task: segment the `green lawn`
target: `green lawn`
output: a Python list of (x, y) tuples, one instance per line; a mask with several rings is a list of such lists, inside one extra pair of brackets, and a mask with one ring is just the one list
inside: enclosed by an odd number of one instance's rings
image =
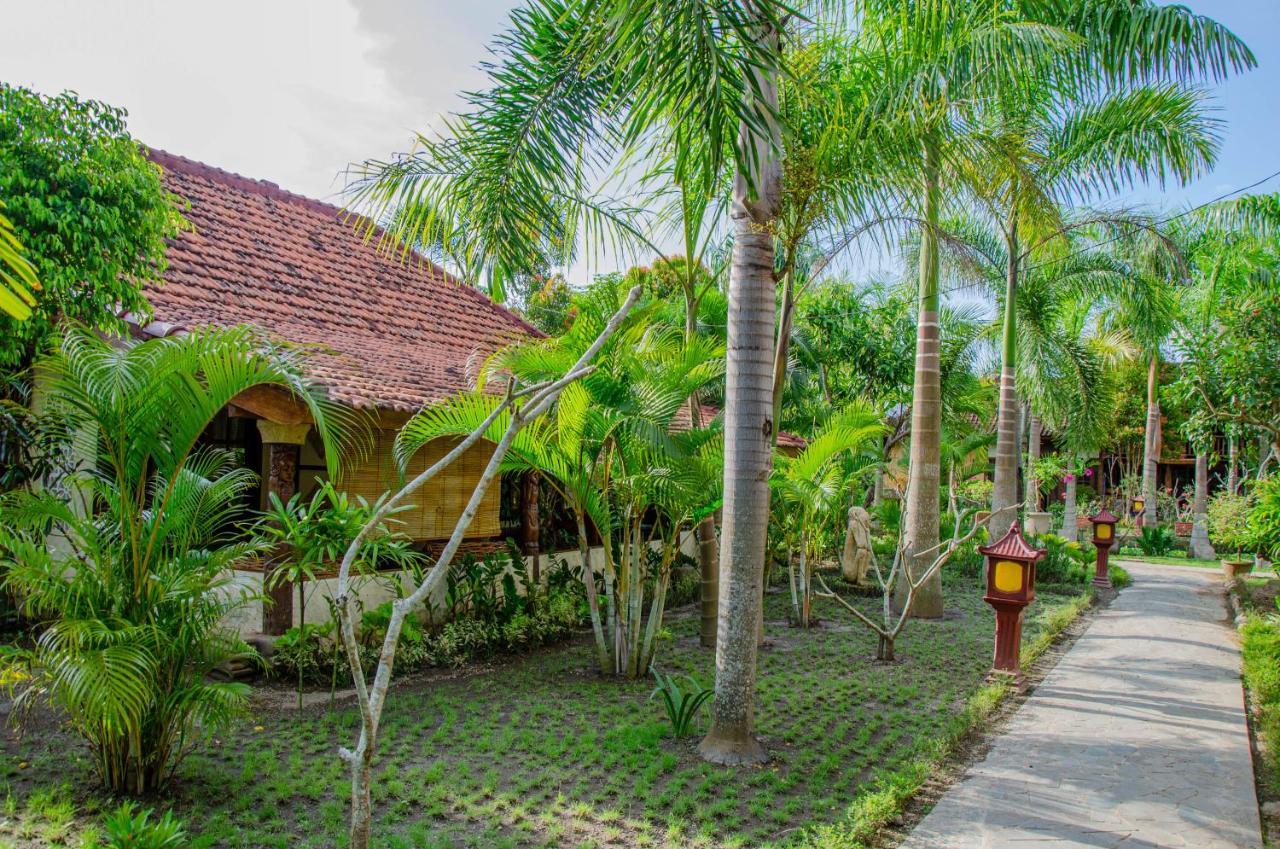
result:
[[(393, 691), (386, 713), (375, 793), (377, 846), (426, 847), (780, 846), (804, 837), (806, 826), (847, 827), (850, 803), (876, 772), (900, 769), (942, 735), (952, 732), (990, 665), (994, 620), (974, 580), (948, 580), (948, 618), (911, 624), (898, 645), (899, 662), (888, 666), (873, 662), (875, 640), (828, 602), (820, 602), (817, 614), (833, 620), (808, 634), (785, 626), (785, 595), (769, 596), (770, 642), (761, 655), (758, 727), (774, 758), (767, 767), (737, 771), (709, 766), (695, 755), (696, 738), (669, 740), (660, 704), (648, 701), (652, 683), (607, 681), (592, 672), (589, 646), (583, 639), (472, 674), (408, 683)], [(353, 741), (354, 710), (321, 708), (302, 713), (258, 711), (225, 736), (196, 751), (181, 767), (175, 793), (157, 806), (173, 806), (194, 837), (189, 846), (298, 849), (344, 845), (348, 778), (333, 749)], [(0, 768), (9, 787), (11, 809), (20, 809), (34, 795), (66, 785), (81, 810), (100, 810), (108, 804), (92, 794), (93, 775), (81, 744), (47, 728), (10, 743)], [(713, 680), (713, 654), (697, 646), (695, 610), (687, 608), (668, 617), (672, 636), (659, 655), (660, 667)], [(1024, 629), (1028, 646), (1044, 631), (1044, 613), (1061, 606), (1083, 590), (1042, 588)]]
[(1131, 561), (1156, 565), (1171, 565), (1220, 569), (1221, 561), (1217, 559), (1209, 560), (1194, 559), (1187, 556), (1154, 556), (1139, 554), (1123, 554), (1113, 553), (1111, 557), (1112, 561)]

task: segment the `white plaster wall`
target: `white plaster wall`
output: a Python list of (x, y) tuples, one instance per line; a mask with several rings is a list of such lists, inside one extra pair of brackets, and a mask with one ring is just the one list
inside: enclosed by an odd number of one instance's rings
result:
[[(411, 576), (408, 572), (396, 573), (385, 573), (374, 578), (363, 578), (358, 581), (355, 596), (364, 609), (371, 609), (396, 597), (393, 580), (399, 580), (405, 595), (415, 588)], [(307, 583), (305, 622), (314, 623), (327, 621), (331, 618), (328, 600), (336, 592), (337, 578), (329, 578)], [(255, 598), (244, 604), (224, 623), (242, 636), (260, 633), (263, 619), (262, 598)], [(238, 594), (244, 593), (260, 595), (262, 591), (263, 572), (258, 571), (236, 570), (222, 592)], [(552, 560), (563, 561), (576, 572), (580, 572), (582, 561), (581, 553), (575, 550), (552, 555), (542, 554), (542, 571), (544, 575), (549, 568)], [(696, 558), (697, 552), (696, 536), (691, 530), (682, 534), (681, 552)], [(597, 572), (604, 567), (604, 548), (596, 547), (589, 551), (591, 568)], [(444, 607), (445, 585), (443, 580), (433, 596), (438, 607)], [(297, 626), (300, 621), (295, 588), (293, 625)], [(531, 575), (533, 560), (531, 556), (525, 558), (525, 565)]]

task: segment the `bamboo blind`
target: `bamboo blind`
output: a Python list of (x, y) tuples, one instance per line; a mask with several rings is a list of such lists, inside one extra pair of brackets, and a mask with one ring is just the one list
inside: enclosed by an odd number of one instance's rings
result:
[[(493, 451), (492, 444), (480, 441), (406, 500), (412, 507), (396, 514), (396, 528), (416, 540), (440, 539), (451, 535)], [(379, 431), (373, 451), (365, 462), (347, 473), (344, 486), (350, 495), (362, 495), (372, 503), (386, 491), (400, 486), (392, 452), (395, 435), (394, 431)], [(487, 491), (467, 534), (468, 538), (497, 536), (500, 532), (500, 478), (495, 478)], [(404, 479), (409, 480), (445, 455), (459, 440), (439, 438), (421, 449), (410, 462)]]

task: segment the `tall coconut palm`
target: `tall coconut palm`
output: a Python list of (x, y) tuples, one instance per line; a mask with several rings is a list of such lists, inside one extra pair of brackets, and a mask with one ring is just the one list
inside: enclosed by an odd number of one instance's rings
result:
[[(231, 588), (228, 569), (263, 548), (240, 527), (244, 495), (256, 477), (226, 451), (200, 446), (199, 438), (216, 415), (241, 392), (264, 385), (285, 389), (307, 405), (325, 445), (331, 475), (336, 474), (341, 441), (360, 432), (359, 420), (327, 400), (302, 377), (297, 355), (248, 330), (207, 331), (120, 348), (87, 329), (71, 329), (52, 354), (39, 363), (48, 414), (63, 422), (82, 458), (65, 491), (50, 489), (8, 492), (0, 509), (0, 556), (7, 565), (7, 582), (20, 596), (28, 614), (43, 625), (34, 646), (22, 654), (29, 672), (22, 700), (47, 697), (64, 712), (72, 728), (89, 742), (99, 778), (116, 793), (151, 793), (165, 786), (182, 757), (210, 731), (228, 722), (245, 703), (245, 685), (212, 681), (207, 676), (224, 660), (249, 650), (222, 622), (247, 600)], [(52, 528), (62, 544), (48, 544)]]
[(1177, 315), (1177, 287), (1187, 282), (1188, 267), (1183, 247), (1171, 233), (1148, 231), (1132, 234), (1112, 244), (1109, 249), (1126, 263), (1128, 270), (1127, 285), (1111, 295), (1105, 325), (1125, 333), (1132, 339), (1136, 354), (1146, 366), (1147, 378), (1141, 491), (1145, 503), (1143, 519), (1147, 525), (1155, 526), (1157, 522), (1156, 482), (1161, 438), (1161, 416), (1159, 400), (1159, 379), (1162, 347), (1173, 332)]
[[(1052, 25), (1030, 26), (1021, 13), (981, 3), (930, 2), (905, 3), (879, 0), (864, 3), (861, 37), (870, 66), (881, 75), (871, 99), (876, 117), (896, 136), (914, 140), (916, 156), (905, 164), (912, 200), (910, 208), (920, 221), (915, 373), (911, 411), (911, 448), (906, 510), (907, 573), (914, 576), (930, 568), (939, 540), (940, 441), (942, 424), (939, 314), (940, 306), (938, 249), (940, 222), (946, 200), (958, 190), (956, 160), (962, 154), (968, 121), (966, 113), (973, 102), (1021, 87), (1026, 79), (1054, 75), (1058, 59), (1076, 42), (1070, 32)], [(943, 615), (942, 577), (937, 571), (915, 594), (911, 615), (934, 619)]]
[(1167, 175), (1184, 182), (1211, 165), (1218, 149), (1214, 121), (1208, 118), (1200, 94), (1168, 85), (1132, 87), (1116, 92), (1065, 99), (1047, 90), (1024, 102), (1004, 103), (987, 118), (986, 132), (976, 135), (974, 184), (998, 225), (1004, 246), (1005, 272), (1001, 342), (1001, 389), (991, 533), (1001, 536), (1017, 518), (1017, 352), (1019, 287), (1036, 252), (1063, 241), (1071, 231), (1097, 224), (1087, 216), (1073, 222), (1062, 211), (1069, 200), (1148, 178), (1163, 182)]
[(368, 163), (355, 197), (375, 209), (391, 235), (418, 244), (450, 246), (450, 255), (482, 258), (481, 265), (499, 270), (524, 268), (550, 231), (563, 243), (579, 232), (577, 224), (598, 230), (621, 219), (586, 197), (582, 182), (598, 167), (651, 131), (675, 124), (733, 174), (730, 209), (734, 235), (731, 264), (725, 418), (724, 526), (721, 541), (716, 694), (712, 727), (702, 748), (705, 757), (719, 763), (757, 762), (766, 756), (753, 734), (757, 618), (762, 582), (773, 430), (771, 395), (774, 315), (774, 248), (770, 228), (778, 209), (782, 138), (776, 94), (783, 64), (781, 32), (791, 8), (773, 0), (542, 0), (513, 14), (511, 26), (498, 42), (488, 89), (470, 96), (468, 113), (454, 121), (447, 138), (427, 140), (415, 154), (384, 163)]

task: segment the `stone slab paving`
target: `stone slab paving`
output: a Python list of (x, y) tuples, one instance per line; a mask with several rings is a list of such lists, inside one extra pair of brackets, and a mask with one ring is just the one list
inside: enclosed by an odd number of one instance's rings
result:
[(914, 830), (901, 849), (1005, 849), (1029, 846), (1218, 849), (1256, 849), (1262, 845), (1239, 667), (1239, 654), (1216, 572), (1188, 567), (1159, 567), (1125, 563), (1135, 580), (1091, 625), (1021, 707), (980, 764), (973, 765)]

